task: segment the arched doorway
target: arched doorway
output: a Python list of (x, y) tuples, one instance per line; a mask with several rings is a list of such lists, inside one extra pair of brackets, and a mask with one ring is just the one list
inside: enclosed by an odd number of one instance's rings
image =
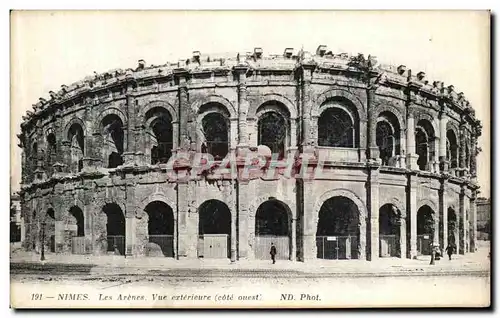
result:
[[(454, 209), (450, 207), (449, 206), (447, 213), (448, 225), (447, 223), (448, 229), (448, 244), (454, 247), (454, 254), (458, 253), (458, 232), (459, 228), (458, 224), (457, 215)], [(446, 249), (446, 246), (442, 247)]]
[(49, 208), (46, 214), (43, 222), (45, 223), (44, 231), (43, 235), (40, 235), (41, 238), (43, 242), (45, 251), (54, 252), (55, 252), (55, 211), (51, 208)]
[(173, 211), (171, 207), (165, 203), (160, 201), (153, 201), (148, 204), (145, 209), (144, 209), (148, 216), (148, 243), (146, 244), (145, 253), (146, 256), (157, 256), (174, 257), (174, 220)]
[(355, 203), (348, 198), (340, 196), (335, 196), (325, 201), (320, 209), (316, 236), (317, 253), (317, 257), (323, 259), (359, 259), (359, 211)]
[(380, 208), (379, 213), (379, 249), (380, 257), (397, 257), (401, 255), (399, 241), (400, 243), (400, 211), (392, 204), (385, 204)]
[(431, 248), (433, 240), (433, 236), (435, 233), (434, 212), (428, 205), (424, 205), (418, 210), (417, 215), (417, 253), (421, 255), (431, 255)]
[(66, 226), (66, 232), (69, 237), (67, 238), (71, 243), (71, 252), (74, 254), (85, 254), (86, 248), (85, 244), (84, 221), (84, 215), (82, 210), (78, 206), (74, 206), (69, 209), (69, 213), (70, 217)]
[(107, 168), (116, 168), (124, 163), (123, 159), (124, 145), (124, 136), (123, 123), (121, 119), (116, 115), (110, 114), (103, 119), (101, 124), (103, 128), (103, 145), (104, 159), (107, 164)]
[(231, 213), (228, 207), (224, 202), (217, 200), (209, 200), (200, 205), (199, 210), (199, 225), (198, 229), (199, 233), (198, 246), (198, 257), (209, 258), (230, 258), (231, 234)]
[(276, 200), (268, 200), (260, 205), (256, 212), (255, 223), (255, 259), (270, 259), (270, 248), (272, 243), (275, 245), (277, 250), (276, 259), (290, 260), (291, 242), (290, 236), (291, 234), (290, 212), (288, 208), (283, 202)]
[(113, 254), (125, 255), (125, 220), (124, 215), (120, 207), (115, 203), (106, 204), (103, 208), (103, 212), (106, 214), (106, 230), (105, 234), (107, 242), (107, 252)]

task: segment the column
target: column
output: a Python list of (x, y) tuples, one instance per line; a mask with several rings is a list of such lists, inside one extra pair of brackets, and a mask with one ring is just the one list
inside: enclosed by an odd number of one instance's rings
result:
[(237, 215), (236, 216), (237, 211), (232, 209), (231, 214), (231, 235), (230, 244), (231, 242), (230, 251), (230, 257), (231, 263), (232, 263), (236, 262), (237, 256), (237, 233), (236, 235), (237, 231), (236, 232), (237, 226), (237, 221), (236, 223)]
[(125, 219), (125, 256), (131, 256), (134, 254), (134, 250), (136, 233), (136, 219), (134, 215), (128, 215)]
[(477, 193), (474, 189), (470, 203), (470, 210), (472, 221), (472, 226), (471, 241), (470, 252), (474, 253), (477, 249), (476, 244), (477, 246)]
[(465, 156), (466, 158), (465, 152), (466, 148), (465, 131), (465, 125), (463, 122), (460, 126), (459, 141), (459, 163), (460, 171), (459, 176), (462, 177), (465, 175), (465, 171), (463, 170), (467, 167), (465, 167)]
[(408, 211), (410, 222), (410, 258), (414, 260), (417, 256), (417, 176), (412, 174), (409, 178), (409, 183), (410, 191), (408, 191), (408, 199), (410, 203), (410, 210)]
[(400, 251), (400, 255), (399, 255), (401, 259), (407, 258), (407, 241), (406, 220), (406, 212), (401, 211), (401, 215), (399, 221), (400, 221), (399, 236)]
[(123, 154), (125, 164), (131, 164), (134, 162), (135, 150), (135, 107), (135, 99), (132, 95), (133, 88), (131, 83), (128, 83), (127, 88), (126, 101), (127, 105), (126, 110), (127, 108), (127, 116), (128, 116), (127, 120), (126, 139), (126, 148)]
[(477, 175), (477, 138), (475, 133), (474, 132), (471, 136), (471, 151), (470, 162), (471, 160), (470, 167), (470, 172), (471, 178), (475, 181), (476, 181)]
[(441, 163), (442, 171), (443, 172), (447, 172), (449, 163), (447, 159), (447, 149), (446, 145), (447, 137), (446, 132), (447, 134), (447, 126), (448, 118), (445, 112), (443, 111), (442, 110), (439, 123), (440, 131), (439, 155), (439, 162)]
[(295, 118), (291, 118), (290, 121), (290, 150), (294, 150), (293, 151), (297, 149), (297, 119)]
[(192, 245), (198, 241), (198, 232), (194, 233), (189, 233), (189, 208), (188, 195), (189, 195), (187, 182), (182, 182), (178, 181), (177, 186), (177, 196), (178, 218), (178, 254), (179, 258), (196, 258), (197, 254), (196, 247), (193, 251)]
[(92, 234), (93, 229), (92, 225), (93, 221), (93, 214), (87, 206), (87, 204), (86, 203), (83, 207), (84, 225), (85, 247), (85, 251), (89, 254), (93, 252), (93, 232)]
[(458, 223), (459, 235), (458, 240), (459, 244), (458, 248), (459, 254), (465, 254), (465, 246), (466, 246), (465, 242), (466, 238), (467, 220), (465, 205), (465, 190), (462, 188), (461, 192), (459, 196), (459, 212)]
[(312, 79), (312, 72), (313, 66), (309, 66), (303, 65), (302, 80), (302, 98), (301, 102), (302, 106), (302, 138), (301, 136), (303, 146), (313, 146), (317, 143), (312, 137), (313, 131), (311, 123), (312, 120), (310, 116), (313, 107), (311, 83)]
[(292, 218), (291, 223), (291, 249), (290, 254), (291, 252), (290, 259), (292, 261), (296, 261), (296, 256), (297, 252), (296, 245), (297, 245), (296, 238), (297, 237), (296, 232), (296, 226), (297, 222), (296, 218)]
[(238, 118), (231, 118), (230, 121), (230, 149), (236, 149), (238, 142)]
[(317, 259), (316, 232), (317, 231), (316, 224), (316, 220), (318, 211), (314, 211), (314, 202), (310, 194), (314, 192), (313, 181), (303, 180), (303, 199), (304, 203), (303, 210), (302, 226), (303, 232), (303, 261), (306, 262)]
[(371, 105), (374, 98), (374, 91), (371, 89), (367, 89), (367, 98), (368, 120), (368, 132), (367, 136), (369, 136), (368, 146), (369, 148), (370, 159), (379, 160), (379, 151), (376, 140), (377, 113), (375, 113), (375, 107)]
[(407, 161), (406, 159), (407, 168), (413, 170), (418, 170), (417, 162), (418, 156), (416, 154), (415, 131), (414, 116), (410, 111), (407, 120), (406, 144), (406, 149)]
[(441, 217), (441, 222), (440, 227), (442, 230), (442, 239), (440, 236), (440, 240), (439, 242), (441, 247), (443, 251), (448, 245), (448, 210), (446, 194), (446, 182), (447, 181), (443, 180), (441, 186), (441, 188), (439, 194), (439, 213)]
[(239, 66), (235, 69), (238, 75), (239, 80), (238, 89), (238, 113), (239, 117), (238, 128), (239, 132), (238, 137), (238, 143), (240, 147), (247, 147), (248, 145), (247, 117), (248, 109), (249, 111), (248, 93), (246, 83), (246, 73), (248, 68), (244, 66)]
[(239, 229), (238, 237), (239, 241), (239, 255), (240, 259), (249, 259), (249, 229), (248, 221), (249, 217), (249, 213), (254, 213), (257, 211), (249, 211), (249, 201), (250, 197), (249, 186), (248, 181), (237, 180), (238, 193), (238, 197)]
[(180, 141), (178, 147), (184, 149), (190, 149), (189, 129), (188, 125), (189, 115), (189, 102), (188, 97), (187, 78), (187, 71), (180, 71), (175, 74), (178, 80), (178, 94), (179, 108), (178, 112), (179, 116), (179, 139)]
[(21, 242), (20, 240), (21, 246), (25, 246), (26, 231), (25, 218), (21, 218), (20, 227), (20, 236)]
[(379, 173), (378, 167), (370, 169), (370, 177), (368, 181), (368, 187), (370, 192), (369, 197), (370, 199), (368, 203), (369, 205), (369, 233), (370, 243), (369, 260), (372, 261), (379, 259), (379, 207), (380, 209), (379, 200)]
[[(61, 220), (56, 220), (55, 223), (55, 233), (54, 231), (55, 239), (55, 253), (59, 253), (63, 251), (64, 239), (64, 222)], [(50, 237), (47, 234), (47, 230), (45, 234), (45, 239), (48, 244)]]

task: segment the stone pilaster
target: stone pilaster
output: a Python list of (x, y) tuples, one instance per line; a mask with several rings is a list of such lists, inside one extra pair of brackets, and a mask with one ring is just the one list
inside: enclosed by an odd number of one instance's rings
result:
[(238, 123), (238, 147), (248, 147), (247, 115), (249, 109), (248, 92), (246, 82), (246, 73), (249, 69), (245, 66), (238, 65), (235, 70), (238, 75), (238, 116), (239, 114)]
[(314, 193), (313, 181), (307, 180), (303, 180), (303, 192), (304, 194), (303, 199), (304, 203), (303, 212), (302, 226), (303, 232), (303, 261), (305, 262), (317, 259), (316, 233), (317, 229), (316, 225), (317, 223), (317, 215), (318, 211), (315, 211), (313, 196), (307, 194)]
[(471, 223), (472, 221), (471, 229), (470, 252), (474, 253), (477, 249), (477, 198), (477, 194), (476, 190), (473, 190), (472, 196), (470, 201), (470, 205)]
[(136, 137), (135, 134), (135, 109), (136, 109), (134, 96), (132, 95), (133, 89), (132, 82), (127, 85), (126, 105), (127, 115), (128, 115), (127, 122), (127, 128), (125, 132), (126, 134), (126, 143), (123, 155), (124, 163), (127, 164), (131, 164), (134, 162), (135, 146)]
[(442, 168), (441, 172), (446, 172), (448, 171), (449, 163), (447, 159), (447, 150), (446, 146), (447, 136), (447, 129), (448, 118), (447, 114), (443, 111), (442, 110), (439, 123), (440, 131), (439, 153), (439, 160), (441, 164), (441, 168)]
[(250, 197), (249, 186), (248, 181), (238, 181), (238, 201), (239, 225), (238, 223), (239, 229), (238, 237), (239, 243), (239, 259), (248, 259), (250, 246), (249, 245), (249, 213), (255, 213), (255, 211), (249, 211)]
[[(231, 228), (230, 249), (230, 259), (232, 263), (236, 262), (237, 258), (237, 210), (235, 209), (231, 209)], [(231, 185), (228, 186), (232, 186), (232, 183)]]
[(466, 153), (465, 154), (466, 146), (466, 132), (465, 125), (463, 122), (460, 126), (459, 141), (459, 166), (461, 169), (459, 176), (463, 177), (464, 175), (464, 171), (466, 164), (465, 165)]
[(375, 106), (373, 105), (373, 101), (375, 97), (375, 93), (373, 89), (369, 88), (367, 90), (367, 98), (368, 120), (368, 129), (367, 136), (369, 136), (368, 144), (369, 154), (369, 158), (373, 160), (379, 160), (379, 151), (378, 147), (376, 143), (376, 134), (377, 118), (378, 114), (376, 112)]
[(380, 184), (379, 179), (380, 171), (377, 169), (380, 167), (371, 167), (370, 172), (367, 188), (369, 192), (369, 201), (368, 205), (369, 221), (368, 228), (369, 246), (370, 250), (367, 254), (368, 258), (366, 259), (373, 261), (378, 259), (380, 255), (379, 254), (379, 207), (380, 209), (379, 200), (379, 190)]
[(407, 119), (406, 146), (406, 152), (407, 158), (406, 160), (407, 168), (413, 170), (417, 170), (418, 168), (417, 162), (418, 156), (416, 153), (415, 130), (414, 115), (410, 112)]
[[(56, 220), (55, 222), (54, 220), (55, 226), (54, 232), (55, 248), (55, 253), (59, 253), (63, 251), (64, 239), (64, 232), (65, 228), (64, 221), (60, 220)], [(47, 234), (45, 238), (47, 243), (46, 242), (47, 246), (49, 241), (50, 243), (50, 238)]]
[(296, 218), (292, 218), (291, 223), (291, 244), (290, 259), (291, 261), (295, 261), (296, 260), (297, 250), (297, 239), (296, 226), (297, 222)]
[(311, 117), (311, 110), (313, 106), (313, 102), (312, 97), (313, 94), (311, 85), (312, 77), (313, 66), (309, 66), (303, 65), (302, 80), (302, 92), (301, 96), (302, 98), (301, 102), (302, 106), (302, 144), (307, 147), (316, 145), (317, 141), (313, 138), (314, 134), (315, 127), (318, 122), (314, 123)]
[(474, 132), (471, 136), (471, 147), (470, 166), (470, 172), (471, 178), (475, 180), (477, 177), (477, 138), (475, 133)]
[(191, 144), (189, 128), (189, 124), (188, 123), (190, 119), (189, 99), (187, 83), (187, 77), (188, 73), (185, 71), (180, 71), (175, 74), (178, 80), (178, 101), (179, 109), (178, 111), (180, 119), (179, 120), (179, 137), (180, 141), (178, 146), (183, 149), (190, 149)]
[(441, 188), (439, 192), (439, 215), (441, 220), (440, 225), (440, 234), (439, 241), (440, 247), (444, 250), (448, 245), (448, 210), (446, 194), (447, 184), (447, 180), (442, 180), (441, 184)]
[(399, 233), (400, 254), (399, 257), (405, 259), (403, 258), (407, 258), (407, 236), (406, 223), (406, 219), (407, 215), (405, 211), (401, 211), (401, 215), (399, 219), (400, 224), (399, 227), (400, 232)]
[(407, 200), (410, 202), (409, 207), (409, 211), (407, 211), (407, 220), (409, 216), (410, 226), (410, 255), (409, 255), (411, 259), (415, 259), (417, 256), (417, 195), (417, 188), (418, 180), (416, 175), (408, 175), (408, 184), (409, 190), (407, 196), (408, 196)]
[(130, 256), (134, 255), (135, 250), (136, 236), (136, 219), (134, 215), (130, 216), (128, 214), (125, 220), (125, 256)]
[(467, 218), (465, 204), (465, 190), (466, 189), (462, 188), (459, 197), (459, 215), (458, 219), (459, 223), (458, 225), (459, 231), (459, 235), (458, 240), (459, 244), (458, 248), (459, 254), (465, 254), (466, 243), (466, 239), (467, 235), (466, 233), (468, 225), (467, 222)]

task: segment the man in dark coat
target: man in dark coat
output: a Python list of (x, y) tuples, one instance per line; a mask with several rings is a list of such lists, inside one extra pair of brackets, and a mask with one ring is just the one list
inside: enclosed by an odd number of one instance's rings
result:
[(449, 257), (449, 260), (451, 260), (451, 257), (454, 251), (454, 247), (453, 244), (450, 243), (446, 248), (446, 251)]
[(276, 259), (275, 258), (277, 253), (276, 246), (275, 248), (274, 243), (272, 243), (271, 245), (270, 254), (274, 265), (276, 261)]

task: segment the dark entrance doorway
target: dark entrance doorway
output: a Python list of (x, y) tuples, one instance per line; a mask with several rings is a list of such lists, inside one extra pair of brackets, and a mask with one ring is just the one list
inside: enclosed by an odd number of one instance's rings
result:
[(218, 200), (208, 200), (201, 205), (199, 209), (199, 222), (198, 253), (198, 257), (209, 258), (230, 258), (231, 230), (231, 213), (226, 204)]
[(283, 202), (276, 200), (268, 200), (260, 205), (256, 213), (255, 224), (255, 259), (270, 259), (270, 254), (271, 242), (275, 245), (277, 250), (276, 259), (290, 260), (291, 242), (290, 236), (291, 232), (288, 207)]
[(316, 237), (317, 257), (323, 259), (359, 259), (359, 212), (355, 203), (351, 200), (345, 197), (337, 196), (329, 199), (324, 202), (319, 212), (319, 217)]

